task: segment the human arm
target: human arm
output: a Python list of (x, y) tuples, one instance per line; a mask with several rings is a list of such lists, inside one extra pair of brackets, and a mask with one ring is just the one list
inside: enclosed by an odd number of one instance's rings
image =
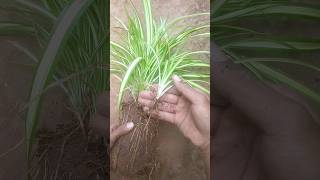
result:
[(320, 172), (317, 170), (320, 165), (320, 146), (319, 142), (320, 138), (320, 130), (319, 125), (311, 114), (309, 109), (304, 106), (301, 100), (287, 96), (289, 90), (280, 92), (253, 77), (251, 73), (245, 70), (243, 66), (232, 62), (223, 55), (222, 59), (226, 60), (222, 62), (213, 62), (211, 71), (214, 84), (213, 91), (217, 91), (234, 106), (241, 110), (243, 114), (249, 117), (249, 121), (257, 127), (260, 131), (260, 135), (257, 144), (258, 144), (259, 158), (267, 175), (267, 179), (284, 180), (309, 179), (311, 180), (320, 178)]

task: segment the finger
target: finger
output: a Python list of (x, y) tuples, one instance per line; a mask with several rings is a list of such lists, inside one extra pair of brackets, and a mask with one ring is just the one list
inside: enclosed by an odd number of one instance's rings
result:
[(129, 122), (129, 123), (124, 124), (118, 127), (112, 132), (114, 137), (116, 137), (116, 139), (121, 136), (126, 134), (129, 133), (134, 126), (134, 123), (133, 122)]
[(151, 91), (143, 91), (139, 94), (139, 98), (152, 100), (156, 97), (155, 93), (154, 93)]
[(175, 114), (173, 113), (171, 113), (163, 111), (154, 111), (150, 113), (153, 117), (157, 117), (158, 119), (162, 120), (175, 124)]
[[(152, 98), (150, 97), (154, 98), (156, 97), (156, 93), (158, 89), (158, 84), (155, 84), (151, 86), (149, 91), (143, 91), (139, 94), (143, 95), (141, 96), (149, 99)], [(166, 93), (167, 94), (171, 94), (179, 96), (182, 94), (174, 87), (171, 87)]]
[(110, 127), (110, 132), (114, 131), (119, 125), (120, 124), (112, 124)]
[(182, 80), (176, 75), (174, 75), (173, 78), (174, 83), (177, 90), (190, 101), (193, 103), (196, 103), (199, 98), (200, 93), (188, 85), (182, 82)]
[(134, 123), (133, 122), (129, 122), (129, 123), (124, 124), (118, 127), (111, 132), (110, 136), (110, 140), (111, 142), (115, 142), (119, 137), (124, 135), (130, 132), (134, 126)]
[[(163, 102), (159, 103), (158, 102), (157, 109), (158, 110), (171, 113), (175, 113), (176, 111), (176, 105), (174, 104)], [(148, 106), (144, 106), (143, 109), (144, 112), (149, 113), (150, 109)]]
[(167, 94), (171, 94), (175, 95), (180, 96), (181, 94), (177, 89), (176, 87), (171, 87), (167, 92)]
[[(174, 87), (172, 87), (165, 93), (170, 94), (178, 95), (178, 96), (182, 94)], [(154, 97), (156, 95), (155, 91), (156, 93), (158, 89), (158, 84), (154, 84), (150, 87), (150, 91), (153, 92)]]
[(153, 107), (155, 102), (154, 100), (145, 99), (141, 98), (138, 98), (138, 102), (143, 106)]
[(174, 104), (162, 102), (160, 104), (159, 102), (157, 109), (158, 107), (158, 110), (171, 113), (175, 113), (176, 111), (176, 105)]
[(160, 102), (165, 102), (173, 104), (177, 104), (178, 102), (179, 97), (177, 95), (171, 94), (164, 94), (163, 96), (159, 98)]

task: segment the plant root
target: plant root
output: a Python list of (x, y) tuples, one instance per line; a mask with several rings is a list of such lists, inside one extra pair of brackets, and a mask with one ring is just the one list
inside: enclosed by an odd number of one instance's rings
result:
[(124, 175), (137, 176), (152, 176), (155, 172), (157, 168), (156, 165), (158, 164), (154, 154), (156, 154), (155, 147), (156, 147), (153, 140), (158, 134), (158, 120), (153, 118), (148, 114), (143, 111), (141, 106), (135, 101), (130, 101), (122, 104), (122, 115), (120, 118), (122, 124), (132, 121), (135, 125), (135, 127), (130, 133), (125, 136), (121, 137), (118, 142), (113, 148), (110, 158), (111, 162), (111, 168), (119, 172)]

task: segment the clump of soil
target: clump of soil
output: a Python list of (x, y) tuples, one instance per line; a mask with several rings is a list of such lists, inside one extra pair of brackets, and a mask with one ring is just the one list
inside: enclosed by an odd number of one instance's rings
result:
[(134, 129), (128, 134), (120, 138), (118, 142), (114, 146), (111, 152), (110, 161), (111, 159), (111, 168), (116, 171), (124, 175), (129, 175), (132, 177), (143, 176), (148, 175), (149, 177), (157, 171), (158, 165), (155, 154), (156, 154), (156, 146), (153, 140), (159, 132), (157, 132), (158, 126), (158, 120), (154, 119), (149, 115), (144, 112), (137, 102), (132, 100), (122, 104), (121, 114), (120, 121), (123, 123), (132, 121), (135, 125)]
[(59, 125), (55, 132), (45, 130), (41, 130), (38, 134), (38, 147), (36, 151), (36, 154), (32, 161), (31, 169), (29, 171), (32, 180), (42, 179), (65, 180), (74, 179), (80, 180), (97, 179), (105, 180), (107, 176), (107, 153), (105, 144), (103, 138), (89, 135), (90, 136), (85, 135), (80, 127), (78, 122), (71, 122), (73, 123)]

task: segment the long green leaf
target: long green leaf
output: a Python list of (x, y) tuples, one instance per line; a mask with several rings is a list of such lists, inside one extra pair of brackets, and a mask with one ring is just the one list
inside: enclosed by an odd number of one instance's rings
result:
[(220, 9), (222, 6), (223, 8), (223, 5), (227, 3), (228, 0), (214, 0), (213, 4), (213, 8), (212, 12), (213, 14), (217, 13)]
[(25, 8), (30, 9), (32, 13), (37, 13), (41, 15), (41, 16), (45, 16), (49, 18), (50, 20), (55, 21), (56, 19), (56, 18), (51, 12), (44, 8), (38, 5), (33, 2), (24, 0), (16, 0), (19, 4), (20, 2), (20, 6), (24, 6)]
[(248, 16), (260, 15), (275, 14), (291, 15), (298, 16), (303, 16), (316, 18), (320, 18), (320, 10), (315, 8), (306, 7), (296, 6), (290, 6), (281, 5), (277, 6), (271, 7), (261, 10), (261, 11), (248, 14)]
[(228, 21), (237, 19), (238, 18), (252, 16), (256, 16), (272, 14), (294, 15), (297, 16), (305, 16), (315, 18), (320, 18), (320, 10), (318, 9), (307, 7), (298, 6), (280, 5), (266, 4), (262, 4), (264, 5), (258, 5), (249, 7), (225, 14), (222, 15), (215, 18), (214, 19), (213, 21), (217, 23), (224, 21)]
[(253, 63), (252, 63), (259, 71), (273, 79), (277, 81), (287, 85), (291, 88), (292, 88), (305, 95), (320, 103), (320, 94), (315, 92), (307, 87), (283, 74), (261, 63), (255, 62)]
[(13, 35), (17, 36), (24, 35), (28, 35), (32, 36), (34, 35), (34, 31), (33, 27), (29, 26), (30, 25), (26, 25), (15, 23), (9, 23), (1, 22), (0, 25), (0, 36), (4, 36)]
[(236, 63), (240, 63), (257, 62), (272, 62), (283, 63), (299, 65), (313, 70), (318, 71), (320, 72), (320, 67), (315, 66), (311, 64), (306, 63), (301, 61), (296, 60), (287, 58), (249, 58), (247, 59), (246, 59), (234, 61)]
[(278, 41), (280, 42), (269, 40), (255, 40), (245, 39), (247, 40), (233, 41), (222, 46), (225, 48), (256, 48), (254, 49), (260, 48), (273, 49), (288, 50), (292, 49), (299, 50), (319, 50), (320, 48), (320, 43), (314, 42), (308, 42), (288, 41)]
[(118, 99), (117, 103), (118, 109), (120, 106), (120, 104), (122, 100), (123, 96), (128, 80), (130, 77), (132, 73), (135, 69), (135, 68), (139, 63), (142, 59), (141, 57), (134, 59), (133, 61), (128, 68), (123, 78), (122, 79), (122, 80), (119, 91)]
[(232, 20), (237, 19), (240, 17), (247, 15), (254, 12), (261, 11), (264, 9), (274, 6), (275, 5), (266, 4), (262, 4), (264, 5), (259, 5), (253, 6), (238, 10), (225, 14), (213, 18), (213, 22), (216, 23), (225, 22), (223, 21), (228, 21)]

